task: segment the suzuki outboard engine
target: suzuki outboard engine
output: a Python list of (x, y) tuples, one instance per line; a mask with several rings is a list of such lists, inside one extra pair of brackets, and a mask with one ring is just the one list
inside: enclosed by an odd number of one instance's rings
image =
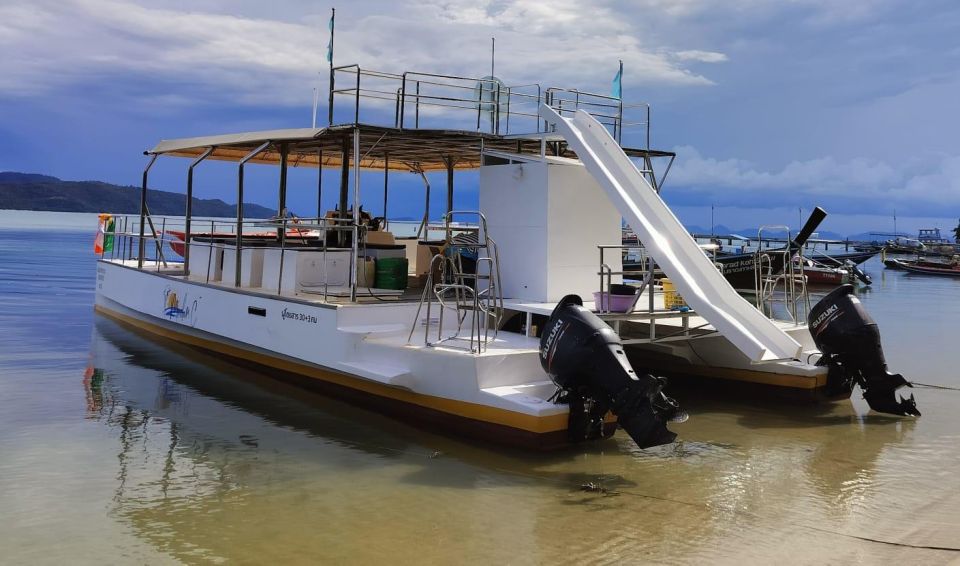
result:
[(618, 423), (642, 449), (672, 442), (677, 436), (666, 428), (665, 422), (686, 420), (686, 415), (678, 407), (676, 402), (663, 394), (664, 380), (650, 375), (637, 375), (626, 357), (619, 337), (612, 328), (583, 306), (582, 299), (576, 295), (567, 295), (558, 303), (542, 332), (540, 346), (540, 364), (561, 390), (558, 400), (570, 404), (569, 436), (573, 442), (602, 436), (603, 418), (609, 410), (617, 416)]
[(848, 383), (860, 385), (864, 398), (873, 410), (890, 414), (920, 416), (913, 395), (908, 400), (901, 397), (897, 402), (895, 392), (902, 385), (912, 386), (899, 374), (893, 374), (888, 371), (881, 345), (878, 327), (854, 295), (852, 285), (846, 284), (839, 287), (824, 297), (809, 313), (808, 326), (817, 346), (824, 355), (820, 362), (829, 365), (831, 373), (836, 372)]

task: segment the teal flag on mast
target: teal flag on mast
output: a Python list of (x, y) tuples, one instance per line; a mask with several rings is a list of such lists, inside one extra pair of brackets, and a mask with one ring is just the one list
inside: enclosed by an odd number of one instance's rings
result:
[(623, 64), (621, 60), (619, 64), (619, 68), (612, 82), (612, 87), (611, 96), (618, 99), (622, 99), (622, 84)]
[(333, 12), (329, 21), (328, 27), (330, 34), (329, 40), (328, 42), (326, 58), (327, 62), (332, 64), (333, 54), (333, 36), (334, 32), (335, 12)]

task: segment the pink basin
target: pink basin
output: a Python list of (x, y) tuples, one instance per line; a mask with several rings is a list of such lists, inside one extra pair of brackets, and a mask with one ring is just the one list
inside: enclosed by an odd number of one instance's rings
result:
[(597, 310), (601, 310), (613, 312), (626, 312), (630, 309), (634, 302), (636, 295), (618, 295), (614, 294), (609, 296), (609, 309), (608, 306), (608, 294), (605, 292), (594, 292), (593, 294), (595, 303)]

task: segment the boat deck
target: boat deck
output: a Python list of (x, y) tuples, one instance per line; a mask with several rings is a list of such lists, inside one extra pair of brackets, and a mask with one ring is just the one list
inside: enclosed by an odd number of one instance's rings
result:
[[(186, 279), (183, 275), (183, 264), (178, 262), (161, 263), (153, 260), (144, 261), (142, 270), (199, 284), (212, 286), (250, 295), (285, 299), (315, 305), (326, 305), (334, 308), (406, 304), (418, 304), (422, 297), (424, 287), (410, 287), (402, 291), (358, 286), (356, 302), (351, 301), (349, 287), (330, 285), (326, 287), (319, 285), (297, 290), (282, 290), (260, 287), (238, 287), (223, 281), (206, 281), (204, 277)], [(584, 306), (594, 312), (618, 331), (630, 325), (634, 330), (624, 343), (637, 343), (682, 339), (716, 333), (707, 320), (692, 310), (666, 309), (663, 291), (655, 287), (652, 302), (647, 291), (641, 293), (632, 312), (598, 312), (594, 301), (584, 301)], [(557, 302), (535, 302), (504, 299), (503, 305), (505, 310), (520, 313), (527, 317), (525, 326), (528, 338), (534, 334), (534, 316), (549, 317)], [(106, 260), (126, 267), (138, 269), (137, 260)], [(786, 330), (797, 327), (792, 321), (776, 321), (777, 325)], [(636, 331), (638, 324), (649, 331), (649, 336), (639, 338)]]
[[(462, 337), (440, 339), (436, 332), (435, 319), (430, 339), (425, 336), (426, 329), (422, 323), (412, 328), (423, 291), (423, 287), (412, 287), (402, 291), (357, 287), (357, 301), (351, 301), (348, 287), (329, 285), (324, 292), (323, 286), (299, 290), (278, 290), (259, 287), (236, 287), (231, 283), (183, 277), (182, 264), (170, 261), (165, 265), (145, 260), (142, 270), (183, 281), (263, 298), (280, 299), (329, 308), (341, 309), (347, 322), (341, 325), (340, 331), (367, 335), (367, 339), (384, 345), (416, 347), (430, 343), (432, 348), (483, 356), (498, 356), (529, 353), (539, 349), (538, 329), (556, 306), (556, 302), (535, 302), (504, 299), (503, 306), (507, 315), (524, 317), (523, 332), (501, 330), (478, 352), (471, 352), (468, 323), (463, 325)], [(666, 308), (663, 291), (654, 287), (652, 303), (647, 290), (640, 294), (632, 313), (597, 312), (594, 301), (584, 301), (584, 306), (593, 311), (620, 334), (625, 345), (658, 344), (718, 336), (716, 329), (704, 318), (691, 310), (684, 311)], [(790, 321), (774, 321), (780, 328), (791, 334), (803, 327)], [(138, 269), (136, 260), (106, 260), (129, 268)], [(453, 327), (445, 322), (444, 337), (453, 333)]]

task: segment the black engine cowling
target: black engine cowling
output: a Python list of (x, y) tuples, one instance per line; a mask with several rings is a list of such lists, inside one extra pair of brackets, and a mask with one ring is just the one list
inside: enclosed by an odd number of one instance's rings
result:
[(667, 421), (684, 419), (685, 415), (673, 400), (663, 394), (664, 380), (650, 375), (637, 375), (626, 357), (619, 336), (597, 316), (582, 306), (582, 299), (576, 295), (568, 295), (559, 302), (542, 332), (540, 346), (540, 364), (562, 391), (560, 399), (571, 405), (569, 435), (573, 441), (598, 436), (604, 415), (610, 410), (617, 416), (618, 423), (631, 437), (639, 447), (645, 448), (672, 442), (677, 436), (664, 426)]
[(889, 373), (882, 349), (878, 327), (853, 293), (853, 285), (842, 285), (827, 295), (813, 307), (808, 317), (808, 326), (816, 344), (823, 354), (823, 361), (830, 366), (831, 372), (837, 372), (851, 382), (860, 385), (864, 398), (872, 409), (885, 413), (920, 416), (913, 395), (908, 399), (901, 398), (897, 401), (895, 391), (904, 385), (911, 386), (901, 375)]

